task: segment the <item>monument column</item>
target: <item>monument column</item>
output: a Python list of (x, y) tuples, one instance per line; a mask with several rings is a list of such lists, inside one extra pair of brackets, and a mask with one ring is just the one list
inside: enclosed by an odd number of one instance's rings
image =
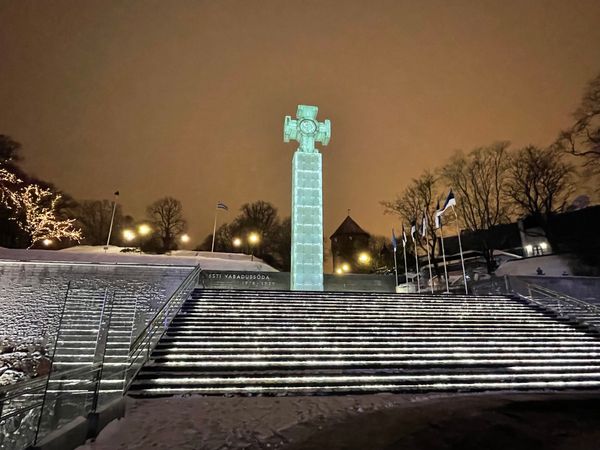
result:
[(296, 120), (286, 115), (284, 123), (284, 142), (295, 140), (300, 144), (293, 157), (292, 168), (292, 227), (291, 260), (291, 290), (323, 290), (323, 212), (322, 189), (322, 156), (315, 147), (315, 142), (320, 142), (324, 147), (330, 141), (331, 129), (330, 121), (318, 122), (316, 118), (318, 111), (318, 106), (298, 105)]

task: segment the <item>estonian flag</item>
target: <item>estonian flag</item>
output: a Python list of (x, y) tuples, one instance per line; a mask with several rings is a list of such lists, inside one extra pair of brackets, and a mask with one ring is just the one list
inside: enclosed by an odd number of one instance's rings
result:
[(427, 215), (425, 214), (424, 213), (422, 221), (421, 236), (424, 237), (426, 236), (427, 232), (428, 224), (427, 219)]
[(405, 248), (407, 241), (407, 237), (405, 232), (404, 225), (402, 225), (402, 237), (403, 245)]
[(435, 229), (439, 229), (441, 226), (442, 225), (441, 220), (441, 215), (439, 201), (438, 201), (436, 206), (435, 221)]
[(228, 211), (228, 206), (221, 202), (218, 202), (216, 208), (218, 209), (222, 209), (226, 211)]
[(416, 220), (412, 222), (411, 227), (411, 237), (413, 242), (415, 242), (416, 224)]
[(393, 227), (392, 230), (392, 238), (391, 240), (394, 251), (395, 252), (397, 248), (397, 240), (394, 231)]
[(456, 200), (452, 190), (452, 188), (449, 193), (442, 209), (440, 213), (439, 212), (440, 215), (444, 213), (449, 207), (452, 207), (456, 205)]

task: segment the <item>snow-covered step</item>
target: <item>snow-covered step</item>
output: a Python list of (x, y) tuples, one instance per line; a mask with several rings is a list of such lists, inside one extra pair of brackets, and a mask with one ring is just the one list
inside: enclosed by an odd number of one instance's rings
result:
[(130, 393), (134, 395), (167, 395), (187, 393), (216, 394), (293, 394), (347, 392), (468, 390), (597, 388), (600, 384), (600, 338), (587, 327), (557, 316), (554, 312), (504, 296), (402, 295), (367, 293), (279, 292), (201, 290), (197, 289), (183, 306), (133, 384)]

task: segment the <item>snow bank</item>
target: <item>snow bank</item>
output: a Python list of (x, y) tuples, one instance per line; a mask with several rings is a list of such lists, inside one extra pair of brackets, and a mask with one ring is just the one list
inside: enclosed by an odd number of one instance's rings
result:
[(507, 261), (500, 265), (495, 271), (495, 275), (499, 276), (510, 275), (533, 276), (540, 275), (537, 270), (540, 268), (545, 276), (561, 276), (572, 275), (571, 270), (569, 267), (567, 258), (559, 255), (546, 255), (541, 256), (517, 259)]
[(29, 250), (0, 248), (0, 260), (21, 261), (67, 262), (113, 264), (166, 265), (173, 266), (193, 266), (200, 265), (201, 269), (212, 270), (258, 271), (276, 271), (276, 269), (256, 258), (252, 261), (250, 255), (238, 254), (218, 253), (187, 251), (176, 251), (169, 255), (155, 255), (135, 253), (121, 253), (122, 247), (110, 246), (105, 253), (103, 246), (77, 246), (58, 251), (52, 250)]

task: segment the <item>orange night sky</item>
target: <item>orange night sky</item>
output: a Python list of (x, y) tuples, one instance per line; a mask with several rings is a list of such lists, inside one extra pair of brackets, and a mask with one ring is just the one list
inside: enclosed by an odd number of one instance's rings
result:
[(118, 188), (125, 211), (141, 219), (147, 204), (165, 194), (181, 198), (195, 243), (211, 232), (215, 201), (222, 200), (230, 206), (229, 219), (242, 203), (261, 199), (271, 201), (287, 216), (290, 207), (291, 159), (295, 145), (282, 143), (283, 116), (295, 113), (297, 103), (319, 105), (319, 118), (332, 120), (332, 140), (324, 150), (325, 228), (328, 237), (351, 207), (353, 217), (368, 231), (387, 235), (395, 219), (384, 215), (379, 200), (390, 199), (424, 169), (439, 166), (454, 149), (469, 149), (498, 140), (511, 140), (516, 147), (527, 144), (548, 145), (569, 122), (586, 83), (600, 71), (600, 3), (596, 1), (352, 1), (289, 2), (279, 0), (207, 1), (0, 1), (0, 132), (24, 144), (25, 168), (79, 199), (108, 198)]

